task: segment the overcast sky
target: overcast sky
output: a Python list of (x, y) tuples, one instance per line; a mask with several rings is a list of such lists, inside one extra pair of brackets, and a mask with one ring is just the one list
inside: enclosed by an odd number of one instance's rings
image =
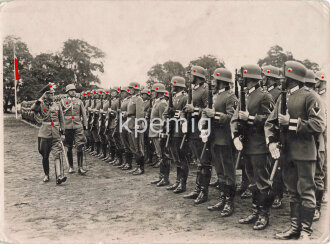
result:
[(197, 1), (193, 2), (183, 1), (163, 1), (64, 1), (48, 2), (15, 1), (1, 4), (1, 14), (0, 21), (2, 38), (10, 34), (19, 36), (28, 45), (30, 52), (34, 55), (44, 52), (53, 52), (60, 51), (64, 41), (70, 38), (82, 39), (104, 51), (106, 55), (104, 62), (105, 73), (100, 76), (104, 88), (114, 85), (123, 85), (133, 81), (144, 83), (147, 79), (147, 72), (152, 65), (170, 60), (179, 61), (185, 66), (192, 60), (206, 54), (212, 54), (225, 61), (227, 68), (233, 70), (243, 64), (256, 63), (260, 57), (264, 57), (271, 46), (277, 44), (283, 47), (285, 51), (291, 51), (295, 58), (303, 60), (307, 58), (320, 64), (321, 68), (329, 70), (329, 4), (321, 1), (306, 2), (300, 1), (241, 1)]

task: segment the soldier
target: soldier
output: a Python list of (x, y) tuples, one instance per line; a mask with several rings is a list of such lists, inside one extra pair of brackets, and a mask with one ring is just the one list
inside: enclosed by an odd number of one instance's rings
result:
[[(323, 134), (323, 138), (324, 144), (320, 138), (320, 148), (319, 146), (320, 154), (320, 160), (323, 161), (323, 169), (324, 177), (323, 181), (324, 183), (324, 187), (323, 191), (319, 191), (319, 193), (316, 193), (317, 200), (319, 198), (323, 198), (322, 201), (325, 202), (327, 201), (327, 193), (326, 195), (327, 189), (327, 153), (325, 145), (327, 145), (327, 134), (326, 129)], [(321, 71), (319, 71), (315, 73), (317, 83), (316, 85), (316, 89), (321, 99), (325, 105), (325, 109), (326, 107), (326, 79), (326, 74)], [(322, 195), (323, 196), (318, 196), (318, 194)]]
[[(326, 130), (324, 132), (314, 136), (316, 144), (317, 152), (316, 168), (314, 180), (316, 185), (315, 197), (316, 199), (316, 207), (314, 215), (313, 222), (319, 220), (321, 212), (321, 205), (324, 189), (324, 181), (325, 173), (323, 169), (325, 158), (325, 142)], [(320, 106), (326, 111), (326, 101), (322, 99), (320, 95), (316, 91), (316, 85), (320, 83), (312, 70), (307, 70), (305, 78), (305, 86), (310, 89), (321, 102)]]
[[(123, 170), (131, 170), (132, 168), (132, 157), (133, 157), (132, 153), (130, 149), (129, 138), (129, 133), (127, 129), (123, 126), (119, 130), (121, 141), (124, 151), (123, 155), (123, 159), (122, 161), (112, 165), (117, 166)], [(127, 109), (130, 97), (131, 97), (130, 90), (132, 90), (128, 87), (123, 87), (123, 89), (121, 89), (121, 96), (122, 100), (121, 102), (121, 106), (119, 110), (119, 118), (118, 122), (119, 124), (121, 119), (121, 124), (123, 125), (126, 123), (127, 119)]]
[[(90, 108), (92, 100), (91, 98), (92, 96), (89, 90), (85, 92), (85, 99), (84, 106), (86, 110), (86, 114), (89, 124), (90, 116)], [(87, 140), (87, 142), (83, 150), (86, 151), (90, 150), (92, 142), (91, 136), (92, 137), (88, 127), (88, 130), (85, 130), (85, 136)]]
[[(281, 77), (280, 74), (280, 69), (271, 65), (266, 66), (262, 67), (263, 75), (263, 83), (266, 90), (271, 94), (274, 101), (275, 104), (277, 100), (280, 94), (281, 94), (281, 90), (279, 86)], [(282, 175), (280, 170), (277, 170), (276, 173), (272, 187), (275, 197), (272, 207), (272, 208), (276, 209), (281, 207), (282, 205), (283, 192), (285, 187), (283, 182)], [(270, 159), (271, 160), (273, 164), (275, 160)]]
[[(176, 182), (172, 185), (166, 188), (169, 190), (173, 190), (174, 193), (181, 193), (186, 191), (186, 184), (189, 171), (188, 163), (185, 158), (185, 154), (184, 150), (180, 150), (180, 146), (183, 136), (181, 128), (177, 128), (173, 126), (172, 131), (168, 136), (170, 136), (168, 144), (172, 159), (176, 165), (177, 171)], [(164, 113), (164, 117), (167, 119), (174, 117), (176, 120), (180, 120), (182, 112), (187, 103), (187, 95), (185, 92), (186, 87), (184, 78), (179, 76), (174, 76), (171, 80), (172, 89), (173, 97), (173, 107), (168, 106)], [(177, 121), (173, 122), (178, 125)]]
[[(150, 140), (148, 136), (149, 123), (142, 125), (146, 127), (146, 132), (140, 135), (140, 146), (142, 150), (144, 157), (144, 163), (147, 164), (152, 164), (151, 154), (152, 155), (153, 154), (151, 150), (152, 150), (152, 148), (150, 144)], [(147, 89), (143, 89), (141, 92), (141, 96), (143, 100), (143, 104), (144, 116), (148, 122), (150, 118), (150, 114), (152, 107), (151, 91)]]
[(192, 192), (184, 196), (184, 198), (191, 199), (195, 199), (194, 202), (196, 204), (200, 204), (206, 202), (208, 198), (208, 189), (211, 177), (211, 172), (212, 168), (211, 163), (211, 157), (209, 153), (205, 153), (204, 158), (200, 159), (203, 147), (203, 143), (200, 138), (200, 135), (198, 127), (199, 118), (201, 117), (202, 111), (207, 106), (208, 102), (208, 88), (205, 82), (206, 80), (206, 71), (203, 67), (199, 66), (192, 66), (191, 70), (192, 80), (192, 84), (188, 85), (193, 85), (192, 96), (192, 104), (187, 104), (185, 107), (185, 113), (191, 113), (194, 121), (190, 138), (189, 145), (192, 152), (197, 160), (197, 172), (195, 190)]
[(158, 187), (169, 185), (170, 162), (169, 159), (165, 153), (164, 148), (165, 145), (162, 137), (163, 121), (163, 114), (167, 105), (167, 104), (164, 98), (165, 86), (161, 83), (155, 83), (152, 87), (152, 97), (154, 101), (151, 113), (150, 122), (149, 135), (154, 145), (157, 157), (157, 164), (159, 164), (160, 169), (159, 178), (151, 182), (151, 184), (157, 184)]
[[(233, 141), (235, 146), (238, 151), (242, 151), (245, 161), (245, 169), (251, 185), (252, 197), (252, 213), (246, 217), (239, 220), (239, 223), (244, 224), (255, 223), (253, 229), (256, 230), (261, 230), (266, 228), (269, 222), (269, 210), (273, 202), (274, 197), (270, 190), (271, 184), (269, 180), (270, 172), (270, 163), (267, 157), (269, 152), (266, 145), (264, 130), (264, 123), (274, 107), (274, 103), (271, 95), (260, 87), (259, 82), (261, 78), (261, 69), (256, 65), (246, 65), (242, 67), (241, 78), (246, 80), (245, 81), (247, 92), (247, 107), (246, 111), (242, 111), (240, 107), (236, 109), (231, 121), (231, 129)], [(242, 141), (242, 135), (239, 134), (239, 121), (246, 122), (246, 132)]]
[(111, 107), (108, 114), (109, 128), (108, 139), (109, 137), (110, 143), (110, 157), (107, 161), (111, 165), (113, 164), (118, 165), (122, 165), (123, 163), (123, 159), (122, 155), (124, 154), (124, 149), (122, 145), (121, 139), (117, 124), (119, 121), (119, 115), (118, 111), (120, 111), (121, 95), (121, 89), (118, 87), (113, 87), (110, 92), (111, 92), (111, 97), (112, 99), (111, 103)]
[(312, 232), (311, 227), (315, 210), (315, 185), (314, 178), (316, 165), (317, 151), (314, 138), (314, 134), (323, 133), (325, 126), (324, 111), (317, 96), (307, 88), (304, 88), (305, 77), (307, 70), (303, 65), (295, 61), (286, 61), (284, 74), (288, 91), (287, 108), (287, 112), (285, 116), (280, 112), (281, 100), (279, 99), (273, 111), (265, 123), (265, 132), (267, 144), (271, 154), (274, 159), (280, 158), (280, 152), (278, 146), (278, 128), (281, 126), (287, 129), (285, 134), (286, 142), (286, 146), (282, 152), (286, 154), (281, 157), (285, 161), (283, 164), (283, 179), (290, 195), (291, 223), (291, 228), (284, 232), (275, 234), (277, 239), (296, 239), (300, 237), (307, 241)]
[(142, 148), (139, 142), (139, 132), (136, 132), (136, 130), (141, 130), (143, 126), (142, 124), (142, 120), (138, 121), (140, 119), (144, 117), (143, 99), (139, 96), (139, 92), (141, 89), (140, 84), (136, 82), (130, 82), (129, 87), (131, 96), (128, 103), (127, 108), (127, 117), (129, 118), (128, 125), (129, 130), (130, 128), (129, 136), (129, 140), (130, 150), (133, 154), (132, 161), (136, 163), (136, 168), (132, 172), (133, 175), (139, 175), (144, 174), (144, 161)]
[(88, 114), (88, 131), (87, 136), (89, 136), (90, 140), (90, 146), (88, 149), (88, 150), (90, 154), (94, 153), (95, 146), (95, 142), (92, 133), (92, 125), (94, 122), (94, 109), (96, 105), (96, 95), (97, 97), (96, 91), (94, 88), (90, 93), (90, 103), (88, 109), (87, 108)]
[(63, 113), (61, 107), (58, 103), (53, 102), (55, 90), (54, 89), (54, 85), (50, 83), (44, 87), (41, 91), (42, 96), (33, 104), (31, 109), (35, 114), (38, 121), (41, 125), (38, 135), (38, 149), (43, 158), (42, 160), (45, 176), (43, 180), (45, 182), (49, 182), (49, 156), (51, 152), (54, 157), (55, 171), (56, 180), (56, 184), (60, 184), (66, 181), (67, 178), (64, 176), (64, 172), (62, 159), (61, 155), (62, 151), (61, 143), (61, 137), (60, 133), (62, 133), (64, 128), (64, 124)]
[(100, 96), (102, 93), (102, 89), (96, 89), (98, 90), (94, 90), (94, 106), (91, 110), (91, 111), (93, 115), (91, 123), (91, 129), (90, 129), (92, 134), (93, 140), (96, 146), (96, 151), (94, 151), (90, 153), (92, 156), (96, 156), (100, 154), (101, 144), (100, 138), (98, 133), (99, 123), (98, 125), (99, 114), (101, 107), (101, 101)]
[(73, 164), (73, 151), (72, 153), (73, 146), (73, 142), (75, 142), (75, 146), (77, 150), (78, 174), (85, 174), (86, 172), (83, 168), (83, 152), (82, 148), (87, 141), (83, 131), (86, 130), (88, 125), (87, 120), (86, 111), (82, 101), (78, 98), (75, 97), (75, 93), (76, 89), (74, 84), (70, 84), (66, 86), (66, 93), (68, 94), (68, 98), (62, 99), (60, 104), (62, 108), (64, 116), (65, 136), (65, 142), (68, 149), (67, 154), (68, 161), (70, 166), (69, 173), (74, 173)]
[(102, 90), (101, 92), (100, 90), (101, 101), (101, 105), (99, 114), (98, 125), (98, 134), (100, 139), (102, 151), (99, 155), (97, 155), (98, 158), (104, 161), (104, 160), (107, 156), (107, 150), (108, 142), (105, 134), (105, 130), (106, 116), (108, 111), (109, 103), (109, 90)]
[(203, 113), (203, 115), (209, 118), (213, 118), (212, 129), (211, 131), (212, 135), (210, 140), (211, 146), (212, 161), (215, 167), (218, 176), (220, 196), (220, 201), (213, 206), (209, 206), (208, 210), (212, 211), (217, 210), (221, 210), (221, 216), (224, 217), (230, 216), (234, 211), (235, 183), (235, 166), (233, 160), (232, 143), (230, 129), (230, 121), (238, 104), (238, 101), (235, 95), (230, 88), (230, 84), (233, 84), (231, 72), (224, 68), (219, 68), (214, 71), (213, 76), (214, 97), (213, 98), (213, 109), (206, 108)]

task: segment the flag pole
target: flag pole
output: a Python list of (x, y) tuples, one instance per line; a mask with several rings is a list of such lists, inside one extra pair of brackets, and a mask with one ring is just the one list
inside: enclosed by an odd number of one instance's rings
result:
[(13, 42), (14, 54), (14, 84), (15, 100), (15, 111), (16, 119), (18, 118), (17, 109), (17, 84), (16, 69), (16, 64), (17, 60), (16, 62), (15, 46), (15, 42)]

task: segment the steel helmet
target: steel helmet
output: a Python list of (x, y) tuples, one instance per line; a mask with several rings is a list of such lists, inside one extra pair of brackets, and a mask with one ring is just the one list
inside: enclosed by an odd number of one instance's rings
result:
[(191, 70), (191, 74), (194, 76), (200, 77), (201, 78), (206, 79), (206, 73), (207, 75), (206, 69), (202, 68), (204, 67), (198, 66), (192, 66)]
[(268, 77), (272, 77), (277, 79), (281, 78), (280, 73), (280, 69), (276, 67), (271, 65), (266, 65), (268, 66), (263, 66), (262, 69), (263, 74)]
[(248, 64), (250, 65), (246, 65), (242, 66), (243, 70), (243, 78), (247, 78), (258, 79), (258, 80), (262, 79), (261, 74), (261, 69), (258, 65), (252, 64)]
[(115, 86), (111, 88), (110, 87), (110, 92), (115, 91), (116, 91), (118, 94), (121, 90), (119, 86)]
[(286, 61), (285, 64), (284, 76), (288, 77), (301, 82), (304, 83), (307, 70), (304, 65), (296, 61)]
[(164, 92), (164, 95), (167, 97), (169, 97), (169, 93), (166, 89)]
[(97, 92), (97, 94), (103, 95), (104, 93), (104, 89), (100, 88), (102, 89), (98, 89)]
[(326, 81), (326, 77), (324, 72), (320, 71), (317, 71), (315, 74), (316, 78), (322, 81)]
[(144, 94), (151, 95), (151, 91), (150, 90), (145, 88), (145, 90), (144, 88), (141, 92), (141, 94)]
[(105, 89), (105, 94), (108, 95), (110, 94), (110, 89)]
[(87, 90), (86, 93), (87, 96), (90, 96), (91, 95), (91, 91), (89, 90)]
[(305, 83), (308, 82), (306, 83), (311, 83), (316, 84), (315, 75), (313, 71), (311, 70), (307, 70), (305, 78)]
[(152, 86), (152, 90), (155, 91), (159, 93), (163, 93), (165, 92), (165, 88), (164, 84), (160, 83), (156, 83)]
[(71, 90), (76, 90), (76, 88), (74, 84), (68, 84), (66, 87), (66, 93)]
[(136, 90), (141, 90), (141, 87), (139, 83), (137, 82), (130, 82), (129, 84), (129, 88), (132, 88)]
[(233, 83), (232, 78), (232, 73), (228, 70), (224, 68), (216, 68), (212, 76), (214, 79), (223, 81), (231, 83)]
[(183, 77), (179, 76), (173, 76), (171, 80), (171, 84), (174, 86), (181, 87), (185, 88), (186, 87), (185, 83), (185, 79)]
[(130, 90), (131, 90), (128, 86), (124, 86), (123, 88), (122, 86), (121, 92), (126, 92), (130, 94)]

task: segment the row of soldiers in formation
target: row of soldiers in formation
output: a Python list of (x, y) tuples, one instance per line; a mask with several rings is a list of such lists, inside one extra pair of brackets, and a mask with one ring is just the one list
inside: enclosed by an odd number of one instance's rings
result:
[[(235, 181), (236, 166), (241, 165), (252, 196), (252, 213), (238, 221), (242, 224), (254, 223), (253, 230), (262, 230), (269, 224), (269, 210), (276, 197), (281, 199), (284, 187), (288, 190), (290, 197), (291, 225), (289, 229), (275, 235), (279, 239), (308, 239), (312, 232), (311, 226), (314, 217), (319, 218), (326, 172), (325, 130), (326, 126), (325, 113), (326, 78), (324, 73), (307, 70), (302, 64), (294, 61), (287, 61), (282, 69), (271, 66), (244, 65), (235, 75), (235, 93), (231, 88), (234, 84), (231, 71), (220, 67), (213, 72), (212, 79), (207, 79), (207, 70), (199, 66), (191, 67), (189, 82), (179, 76), (174, 76), (171, 81), (171, 92), (166, 91), (162, 83), (155, 83), (150, 90), (141, 88), (140, 83), (132, 82), (126, 87), (114, 87), (108, 90), (99, 89), (81, 92), (81, 99), (75, 97), (75, 87), (72, 83), (65, 88), (68, 96), (57, 102), (51, 102), (55, 92), (51, 85), (42, 90), (43, 96), (34, 103), (31, 109), (42, 124), (39, 133), (39, 151), (42, 155), (45, 174), (45, 181), (49, 181), (48, 155), (51, 150), (55, 156), (55, 166), (58, 185), (66, 180), (61, 168), (61, 148), (60, 133), (64, 134), (70, 168), (69, 173), (74, 173), (72, 150), (74, 144), (77, 149), (78, 173), (87, 174), (83, 167), (83, 150), (123, 170), (131, 170), (132, 175), (140, 175), (144, 173), (144, 164), (150, 163), (159, 168), (159, 176), (152, 183), (160, 187), (169, 185), (170, 161), (176, 165), (176, 182), (166, 188), (176, 193), (185, 192), (190, 160), (194, 159), (197, 163), (197, 172), (194, 190), (183, 198), (194, 199), (195, 205), (207, 202), (212, 166), (215, 168), (220, 199), (218, 203), (207, 208), (211, 211), (219, 211), (224, 218), (234, 213)], [(203, 118), (211, 119), (210, 128), (204, 122), (200, 131), (197, 122)], [(179, 128), (174, 129), (173, 121), (169, 122), (168, 118), (182, 119)], [(163, 122), (151, 127), (150, 122), (156, 119)], [(212, 133), (207, 137), (203, 136), (207, 128)], [(153, 149), (157, 158), (154, 164), (152, 160)], [(164, 131), (167, 122), (172, 129)], [(120, 126), (128, 120), (127, 127)], [(143, 122), (140, 118), (146, 118), (147, 123)], [(241, 88), (238, 93), (238, 83)]]

